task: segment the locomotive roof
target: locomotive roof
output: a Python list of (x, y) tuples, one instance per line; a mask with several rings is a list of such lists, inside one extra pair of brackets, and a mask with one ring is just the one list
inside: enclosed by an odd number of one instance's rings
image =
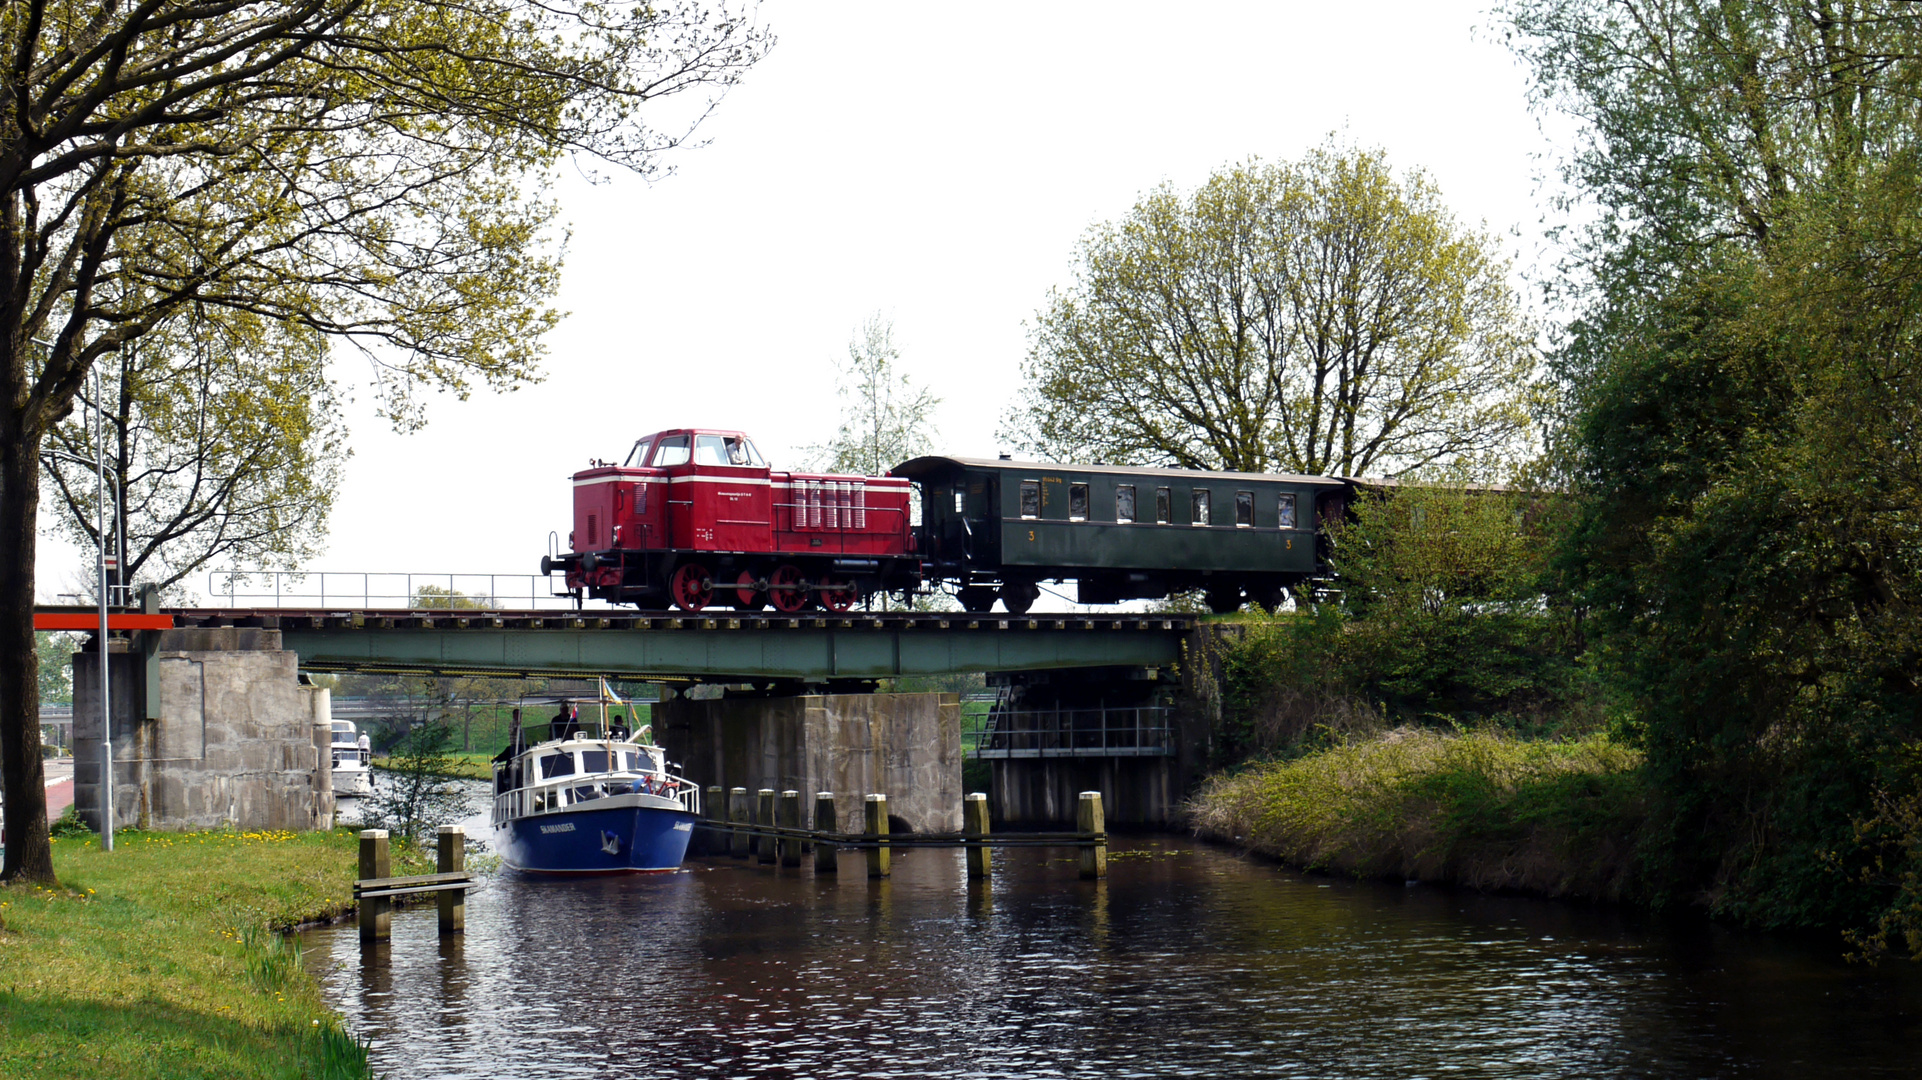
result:
[(951, 465), (974, 469), (1014, 470), (1028, 472), (1051, 469), (1146, 477), (1173, 477), (1227, 481), (1246, 480), (1277, 481), (1331, 487), (1347, 486), (1348, 481), (1334, 477), (1287, 474), (1252, 473), (1076, 463), (1041, 462), (994, 458), (977, 458), (930, 455), (915, 458), (896, 466), (890, 473), (911, 478), (944, 465)]

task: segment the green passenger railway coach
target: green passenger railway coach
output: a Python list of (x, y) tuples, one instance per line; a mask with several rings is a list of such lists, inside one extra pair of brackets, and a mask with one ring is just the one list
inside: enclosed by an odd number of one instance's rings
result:
[(1075, 580), (1080, 603), (1103, 604), (1201, 589), (1215, 611), (1232, 611), (1247, 599), (1272, 610), (1282, 602), (1288, 588), (1327, 570), (1318, 523), (1341, 518), (1349, 497), (1349, 484), (1336, 478), (930, 456), (909, 460), (891, 472), (918, 485), (921, 511), (916, 540), (927, 583), (946, 582), (968, 611), (988, 611), (998, 597), (1010, 612), (1025, 612), (1038, 596), (1040, 582)]

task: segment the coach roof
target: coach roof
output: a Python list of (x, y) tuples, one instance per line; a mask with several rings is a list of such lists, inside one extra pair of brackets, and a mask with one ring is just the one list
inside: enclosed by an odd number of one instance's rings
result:
[(909, 460), (890, 470), (891, 474), (914, 479), (946, 466), (957, 466), (969, 469), (989, 469), (1030, 473), (1049, 470), (1065, 470), (1147, 478), (1199, 480), (1282, 482), (1329, 487), (1345, 487), (1349, 482), (1339, 478), (1290, 474), (1246, 473), (1114, 465), (1025, 461), (995, 458), (976, 458), (930, 455)]

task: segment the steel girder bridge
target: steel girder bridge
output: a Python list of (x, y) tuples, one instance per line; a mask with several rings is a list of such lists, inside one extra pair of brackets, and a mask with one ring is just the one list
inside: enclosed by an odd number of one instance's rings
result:
[[(797, 615), (746, 612), (662, 613), (587, 610), (571, 612), (447, 609), (314, 610), (213, 608), (114, 614), (112, 629), (140, 630), (137, 650), (151, 657), (160, 646), (158, 629), (247, 628), (278, 631), (282, 648), (297, 653), (303, 671), (546, 677), (601, 675), (637, 680), (831, 683), (905, 676), (1101, 667), (1163, 668), (1176, 664), (1196, 617), (1181, 615), (983, 615), (952, 613), (828, 613)], [(41, 621), (57, 622), (64, 611), (43, 608)]]

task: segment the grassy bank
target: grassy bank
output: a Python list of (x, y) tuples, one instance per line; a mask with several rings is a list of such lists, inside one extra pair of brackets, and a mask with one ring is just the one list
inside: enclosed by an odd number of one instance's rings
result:
[[(449, 760), (447, 769), (434, 772), (430, 774), (457, 778), (489, 780), (493, 778), (492, 763), (494, 754), (488, 753), (473, 753), (451, 752), (446, 755)], [(391, 770), (395, 768), (391, 758), (379, 757), (370, 762), (373, 768), (379, 770)]]
[(1489, 732), (1456, 734), (1400, 727), (1283, 762), (1265, 764), (1210, 781), (1188, 806), (1190, 821), (1207, 836), (1236, 843), (1298, 866), (1370, 876), (1459, 883), (1481, 888), (1614, 900), (1633, 893), (1635, 851), (1647, 809), (1639, 755), (1598, 735), (1562, 742), (1527, 741)]
[(114, 853), (101, 852), (96, 838), (57, 838), (53, 845), (60, 890), (13, 885), (0, 893), (0, 1078), (106, 1076), (174, 1078), (365, 1076), (364, 1057), (321, 1002), (318, 984), (302, 971), (297, 949), (273, 932), (349, 911), (356, 856), (353, 831), (297, 834), (283, 832), (117, 833)]

